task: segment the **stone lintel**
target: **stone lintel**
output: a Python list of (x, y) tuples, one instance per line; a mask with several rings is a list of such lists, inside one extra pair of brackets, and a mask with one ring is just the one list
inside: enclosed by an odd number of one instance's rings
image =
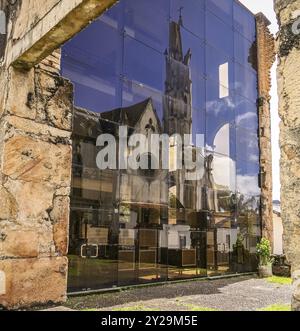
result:
[[(83, 29), (117, 1), (115, 0), (58, 0), (50, 9), (38, 22), (34, 21), (35, 17), (32, 17), (32, 25), (20, 39), (18, 35), (9, 36), (6, 55), (6, 66), (12, 65), (17, 68), (25, 69), (29, 69), (38, 63)], [(36, 0), (30, 0), (34, 6), (39, 6), (43, 3), (38, 0), (39, 4), (35, 4)], [(22, 25), (22, 21), (17, 22)], [(28, 11), (27, 15), (31, 15)]]

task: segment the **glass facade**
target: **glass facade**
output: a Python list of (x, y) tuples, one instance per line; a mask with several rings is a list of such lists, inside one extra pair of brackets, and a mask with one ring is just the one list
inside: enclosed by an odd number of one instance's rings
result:
[[(254, 271), (257, 266), (255, 247), (261, 235), (258, 131), (255, 17), (244, 7), (234, 0), (122, 0), (62, 47), (62, 75), (73, 82), (75, 107), (73, 137), (73, 172), (71, 202), (69, 258), (69, 291), (93, 290), (133, 284), (200, 277), (230, 273)], [(168, 171), (160, 165), (157, 169), (99, 169), (96, 158), (101, 149), (97, 142), (99, 136), (104, 134), (114, 136), (118, 148), (121, 144), (120, 126), (125, 127), (128, 139), (138, 133), (150, 138), (153, 134), (168, 135), (170, 159)], [(178, 148), (176, 136), (190, 135), (189, 148), (191, 155), (199, 155), (197, 168), (189, 168), (186, 155), (182, 156), (184, 166), (180, 168), (171, 161), (174, 156), (184, 152)], [(151, 165), (156, 156), (146, 152), (138, 158), (146, 158)], [(132, 155), (133, 151), (127, 146), (117, 156), (119, 162), (122, 154)], [(160, 143), (158, 157), (164, 154)]]

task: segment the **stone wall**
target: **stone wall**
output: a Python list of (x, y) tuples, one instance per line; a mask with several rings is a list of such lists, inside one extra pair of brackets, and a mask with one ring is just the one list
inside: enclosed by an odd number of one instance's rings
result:
[(64, 301), (66, 295), (68, 232), (69, 212), (69, 200), (71, 177), (71, 158), (72, 154), (71, 143), (73, 100), (72, 85), (58, 75), (54, 67), (48, 66), (58, 54), (54, 54), (40, 65), (26, 72), (20, 72), (11, 67), (6, 74), (6, 94), (0, 123), (1, 133), (0, 229), (0, 267), (5, 283), (4, 289), (0, 295), (0, 305), (7, 307), (20, 307), (29, 304), (38, 304), (50, 301), (57, 302)]
[(69, 81), (62, 79), (59, 74), (60, 64), (60, 52), (55, 49), (78, 32), (116, 1), (112, 0), (18, 0), (9, 4), (7, 0), (0, 0), (0, 7), (6, 11), (8, 26), (5, 51), (0, 67), (0, 307), (15, 308), (51, 302), (59, 303), (66, 300), (68, 263), (67, 259), (71, 177), (73, 97), (73, 88)]
[(278, 68), (278, 76), (279, 110), (281, 121), (281, 134), (280, 138), (281, 152), (281, 201), (282, 217), (284, 228), (284, 248), (288, 261), (292, 266), (292, 271), (294, 283), (293, 308), (295, 310), (300, 311), (300, 115), (300, 39), (300, 34), (293, 33), (293, 26), (297, 27), (300, 15), (300, 0), (275, 0), (275, 10), (277, 14), (280, 27), (280, 31), (278, 35), (277, 48), (279, 61)]
[(261, 178), (260, 182), (262, 191), (262, 218), (263, 224), (262, 228), (264, 237), (268, 239), (273, 243), (273, 218), (272, 167), (272, 153), (271, 130), (270, 100), (271, 78), (270, 72), (275, 59), (274, 38), (267, 27), (271, 24), (262, 13), (256, 15), (257, 35), (257, 50), (258, 88), (259, 97), (258, 101), (259, 121), (259, 128), (260, 163)]

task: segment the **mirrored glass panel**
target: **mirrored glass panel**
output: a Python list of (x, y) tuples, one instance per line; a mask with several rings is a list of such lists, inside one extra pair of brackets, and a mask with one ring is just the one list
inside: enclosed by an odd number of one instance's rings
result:
[[(119, 76), (122, 72), (122, 43), (121, 36), (117, 27), (112, 27), (99, 19), (72, 39), (73, 40), (65, 45), (62, 50), (62, 75), (69, 78), (74, 85), (75, 92), (74, 95), (74, 102), (77, 107), (81, 107), (96, 112), (101, 112), (107, 109), (116, 107), (120, 105), (120, 87)], [(93, 41), (97, 39), (97, 44)], [(101, 46), (105, 44), (105, 49)]]
[(150, 87), (146, 87), (146, 86), (142, 84), (138, 84), (129, 80), (124, 80), (122, 83), (123, 97), (122, 102), (123, 108), (132, 107), (132, 111), (127, 112), (131, 118), (132, 115), (134, 121), (138, 120), (136, 112), (137, 107), (141, 112), (145, 109), (142, 109), (144, 104), (148, 102), (152, 104), (152, 107), (156, 117), (158, 117), (160, 127), (164, 126), (163, 125), (164, 103), (164, 96), (156, 89)]
[[(207, 44), (213, 47), (220, 52), (225, 54), (228, 58), (233, 58), (233, 51), (234, 39), (232, 27), (228, 25), (218, 17), (209, 11), (206, 11), (206, 40)], [(222, 3), (219, 0), (218, 3)]]
[(233, 23), (233, 2), (231, 1), (208, 0), (205, 0), (207, 10), (209, 11), (215, 15), (229, 26), (232, 27)]
[(258, 94), (257, 90), (258, 86), (257, 75), (252, 71), (247, 69), (241, 65), (237, 63), (235, 63), (235, 89), (236, 93), (248, 99), (253, 102), (258, 99)]
[(245, 67), (250, 70), (257, 71), (257, 49), (256, 40), (252, 41), (250, 41), (240, 34), (241, 33), (236, 32), (234, 34), (234, 55), (235, 61), (241, 64)]
[(206, 247), (206, 238), (207, 234), (206, 231), (192, 231), (188, 225), (177, 225), (173, 226), (170, 224), (168, 234), (168, 261), (169, 271), (168, 269), (169, 279), (185, 279), (207, 276), (206, 264), (207, 266)]
[(70, 228), (69, 259), (70, 263), (69, 276), (69, 291), (78, 291), (117, 286), (118, 254), (118, 211), (117, 202), (119, 198), (119, 172), (115, 170), (107, 170), (101, 171), (97, 166), (96, 162), (99, 149), (96, 143), (96, 139), (101, 132), (114, 134), (119, 127), (114, 123), (101, 120), (100, 115), (80, 109), (75, 109), (74, 119), (73, 144), (72, 190)]
[(259, 131), (258, 130), (258, 111), (257, 104), (237, 94), (235, 96), (235, 103), (236, 125), (242, 128), (246, 128), (250, 132), (254, 134)]
[(207, 167), (211, 170), (210, 179), (211, 185), (214, 190), (223, 191), (229, 191), (235, 193), (236, 183), (236, 167), (235, 160), (227, 156), (215, 153), (207, 153), (207, 158), (210, 162), (210, 165)]
[(117, 4), (62, 47), (62, 74), (74, 84), (73, 153), (69, 257), (69, 292), (75, 292), (166, 281), (194, 278), (257, 270), (255, 247), (261, 235), (260, 190), (257, 97), (257, 82), (254, 16), (236, 1), (232, 0), (120, 0)]
[(230, 214), (226, 215), (216, 213), (213, 218), (212, 228), (208, 230), (207, 237), (207, 243), (208, 249), (207, 254), (207, 258), (208, 276), (216, 276), (231, 272), (232, 264), (232, 260), (234, 249), (234, 245), (237, 235), (237, 230), (232, 228), (233, 219), (231, 218)]
[(237, 127), (236, 131), (237, 143), (237, 159), (248, 163), (249, 164), (253, 163), (254, 164), (258, 165), (259, 163), (260, 152), (259, 151), (258, 138), (257, 133), (255, 134), (250, 131), (243, 129), (245, 128)]
[(209, 151), (214, 151), (220, 154), (222, 154), (233, 157), (234, 159), (236, 146), (234, 124), (235, 116), (235, 101), (234, 96), (231, 90), (225, 89), (227, 97), (220, 98), (220, 85), (212, 80), (207, 80), (206, 83), (206, 146)]
[(168, 26), (169, 26), (170, 6), (170, 0), (137, 0), (124, 0), (119, 3), (124, 5), (124, 17), (125, 31), (127, 35), (158, 51), (163, 54), (167, 46), (169, 37)]
[(190, 86), (186, 86), (186, 88), (191, 89), (191, 103), (193, 108), (200, 110), (204, 109), (205, 105), (205, 52), (204, 45), (203, 41), (196, 37), (185, 29), (181, 29), (183, 53), (184, 56), (181, 62), (182, 73)]
[(235, 1), (233, 2), (234, 10), (234, 28), (246, 38), (251, 42), (253, 42), (256, 38), (256, 27), (255, 18), (253, 14), (245, 7), (238, 2), (239, 1)]
[(162, 54), (150, 47), (139, 41), (128, 36), (126, 36), (124, 40), (124, 74), (127, 79), (132, 81), (136, 84), (141, 84), (146, 88), (150, 88), (159, 92), (163, 94), (165, 79), (165, 63), (166, 59)]
[(194, 35), (203, 40), (204, 40), (205, 36), (205, 12), (204, 14), (205, 1), (201, 0), (188, 0), (190, 1), (182, 0), (171, 0), (171, 19), (177, 22), (179, 21), (184, 29), (190, 32)]
[(260, 239), (262, 234), (262, 230), (260, 218), (260, 196), (250, 196), (239, 194), (237, 201), (237, 227), (239, 232), (236, 244), (235, 267), (238, 271), (236, 272), (248, 272), (257, 268), (258, 262), (256, 251), (256, 246)]
[[(206, 77), (213, 81), (218, 83), (224, 87), (222, 88), (233, 89), (234, 87), (234, 70), (235, 66), (231, 58), (230, 58), (224, 53), (220, 52), (216, 49), (206, 44)], [(223, 92), (224, 97), (227, 95)], [(222, 93), (219, 97), (223, 97)]]
[(259, 186), (260, 186), (259, 181), (259, 174), (260, 170), (259, 168), (259, 164), (256, 162), (237, 160), (237, 192), (241, 194), (241, 195), (254, 196), (259, 196), (261, 192)]

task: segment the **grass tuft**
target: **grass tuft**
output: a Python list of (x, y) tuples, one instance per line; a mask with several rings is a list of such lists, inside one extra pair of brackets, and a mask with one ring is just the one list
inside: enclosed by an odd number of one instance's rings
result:
[(283, 277), (274, 276), (272, 277), (267, 278), (267, 281), (270, 283), (278, 284), (283, 285), (290, 285), (292, 284), (292, 280), (291, 278)]
[(289, 305), (285, 305), (276, 304), (272, 305), (268, 307), (258, 310), (261, 311), (283, 311), (281, 312), (287, 311), (291, 311), (291, 306)]

